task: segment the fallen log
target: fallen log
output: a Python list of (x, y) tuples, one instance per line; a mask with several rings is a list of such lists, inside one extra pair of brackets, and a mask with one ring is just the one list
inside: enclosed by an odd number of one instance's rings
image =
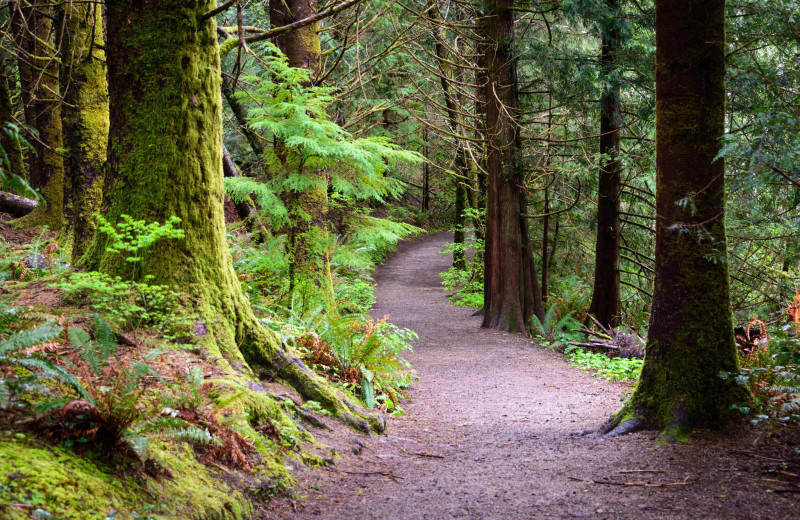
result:
[(0, 191), (0, 211), (7, 213), (15, 217), (22, 217), (33, 211), (38, 205), (37, 201), (9, 193)]

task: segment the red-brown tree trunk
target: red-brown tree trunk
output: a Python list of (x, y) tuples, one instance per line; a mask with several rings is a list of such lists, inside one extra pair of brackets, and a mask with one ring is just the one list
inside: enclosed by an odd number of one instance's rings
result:
[(520, 140), (518, 119), (518, 97), (516, 59), (513, 49), (514, 33), (514, 21), (513, 0), (494, 0), (485, 2), (486, 15), (481, 22), (482, 36), (486, 41), (486, 64), (488, 80), (484, 89), (486, 121), (488, 186), (487, 191), (484, 291), (484, 316), (482, 327), (524, 332), (528, 329), (530, 317), (534, 314), (544, 319), (544, 311), (538, 282), (527, 220), (522, 215), (526, 213), (526, 193), (521, 187), (524, 182), (520, 154)]

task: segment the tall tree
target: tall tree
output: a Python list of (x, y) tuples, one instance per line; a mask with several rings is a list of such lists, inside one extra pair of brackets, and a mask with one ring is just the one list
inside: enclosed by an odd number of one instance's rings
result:
[(682, 438), (694, 427), (714, 427), (720, 425), (730, 404), (747, 398), (746, 389), (720, 377), (719, 372), (736, 372), (737, 366), (730, 305), (725, 223), (725, 182), (723, 161), (717, 158), (725, 120), (725, 0), (705, 0), (689, 3), (678, 0), (657, 0), (656, 5), (656, 57), (657, 221), (654, 295), (644, 365), (639, 383), (631, 398), (605, 428), (613, 434), (644, 428), (662, 429), (666, 438)]
[(486, 168), (488, 175), (486, 221), (483, 327), (514, 331), (527, 331), (529, 318), (534, 314), (543, 319), (544, 311), (535, 265), (527, 220), (523, 216), (526, 212), (526, 193), (522, 187), (524, 180), (520, 155), (520, 129), (518, 121), (518, 92), (516, 62), (514, 51), (514, 19), (513, 0), (492, 0), (484, 3), (485, 15), (480, 22), (481, 37), (485, 40), (487, 81), (483, 90), (483, 100), (485, 104), (487, 151)]
[[(194, 333), (218, 364), (242, 368), (245, 360), (255, 372), (284, 380), (309, 399), (317, 401), (353, 426), (366, 430), (383, 428), (383, 418), (364, 414), (323, 383), (301, 361), (286, 351), (277, 335), (263, 328), (255, 317), (234, 271), (226, 240), (223, 205), (221, 72), (214, 17), (203, 16), (217, 6), (214, 0), (166, 0), (156, 3), (143, 3), (137, 0), (111, 0), (107, 1), (108, 69), (111, 121), (108, 154), (108, 186), (105, 196), (106, 219), (115, 223), (123, 213), (146, 221), (163, 220), (173, 215), (181, 218), (185, 239), (173, 240), (151, 251), (142, 263), (142, 275), (152, 275), (155, 282), (185, 290), (187, 310), (195, 315)], [(98, 233), (84, 258), (88, 266), (114, 275), (123, 272), (122, 262), (105, 249), (105, 236)]]
[[(322, 239), (327, 236), (328, 193), (328, 183), (324, 169), (311, 173), (318, 178), (313, 188), (304, 190), (290, 189), (286, 195), (286, 204), (292, 219), (288, 232), (291, 255), (290, 273), (292, 288), (297, 276), (315, 274), (316, 281), (323, 285), (331, 308), (335, 305), (330, 267), (330, 260), (326, 251), (316, 255), (311, 252), (313, 241)], [(285, 54), (291, 67), (307, 69), (313, 72), (312, 80), (316, 83), (321, 65), (321, 48), (318, 23), (312, 23), (277, 36), (274, 41), (276, 46)], [(273, 30), (312, 16), (317, 12), (317, 0), (270, 0), (270, 23)], [(276, 143), (276, 148), (281, 149), (282, 143)], [(301, 163), (297, 169), (302, 170), (305, 166)], [(285, 164), (280, 150), (278, 155)]]
[(620, 205), (622, 165), (619, 156), (620, 150), (622, 118), (620, 99), (620, 85), (616, 68), (621, 39), (619, 0), (606, 0), (607, 11), (601, 16), (601, 79), (603, 86), (600, 103), (600, 149), (601, 163), (599, 172), (597, 230), (593, 295), (589, 311), (605, 326), (614, 326), (618, 323), (621, 311), (620, 282)]
[[(5, 125), (14, 121), (14, 107), (12, 101), (12, 84), (17, 81), (7, 64), (3, 63), (0, 67), (0, 125)], [(5, 153), (8, 160), (8, 167), (11, 173), (25, 179), (26, 173), (22, 147), (19, 142), (13, 139), (4, 131), (0, 130), (0, 145)]]
[(62, 114), (64, 142), (68, 152), (65, 162), (65, 175), (64, 196), (66, 221), (63, 233), (74, 262), (86, 251), (93, 236), (96, 225), (94, 215), (100, 207), (104, 182), (103, 170), (105, 165), (108, 141), (109, 111), (102, 16), (102, 10), (99, 3), (68, 2), (57, 7), (57, 40), (61, 42), (61, 89), (64, 99)]
[(53, 40), (53, 6), (47, 3), (34, 5), (24, 0), (11, 6), (13, 30), (17, 51), (26, 123), (37, 131), (38, 135), (31, 140), (36, 153), (30, 155), (29, 182), (33, 188), (39, 189), (45, 203), (38, 205), (34, 211), (13, 222), (16, 227), (29, 227), (46, 225), (53, 229), (61, 228), (63, 218), (63, 198), (64, 162), (61, 153), (63, 146), (62, 138), (61, 101), (59, 92), (59, 61), (56, 56)]

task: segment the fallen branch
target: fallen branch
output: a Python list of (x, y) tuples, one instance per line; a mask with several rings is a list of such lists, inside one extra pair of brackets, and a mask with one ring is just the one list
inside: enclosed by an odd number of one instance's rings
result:
[(411, 453), (409, 454), (415, 455), (421, 457), (444, 459), (445, 457), (442, 455), (426, 453)]
[(38, 205), (37, 201), (9, 193), (0, 191), (0, 211), (8, 213), (15, 217), (22, 217), (33, 211)]
[(567, 476), (567, 479), (588, 483), (623, 486), (650, 487), (666, 487), (692, 485), (698, 481), (690, 481), (667, 483), (659, 483), (653, 484), (642, 482), (618, 482), (603, 480), (590, 480)]
[(328, 469), (351, 475), (377, 475), (384, 476), (395, 479), (404, 479), (404, 477), (393, 474), (389, 472), (383, 471), (370, 471), (366, 472), (356, 471), (349, 471), (343, 470), (333, 467), (329, 467)]

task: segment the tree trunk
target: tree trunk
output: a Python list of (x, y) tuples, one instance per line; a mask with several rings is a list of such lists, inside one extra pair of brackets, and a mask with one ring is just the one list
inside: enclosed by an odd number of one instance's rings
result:
[(624, 408), (613, 417), (607, 427), (614, 434), (644, 428), (661, 429), (666, 439), (683, 439), (694, 427), (716, 427), (721, 424), (731, 404), (748, 400), (746, 388), (719, 376), (720, 371), (734, 372), (738, 370), (731, 315), (724, 215), (725, 203), (724, 163), (715, 159), (724, 130), (725, 106), (725, 0), (705, 0), (688, 4), (679, 0), (657, 0), (657, 46), (656, 63), (657, 215), (654, 295), (644, 365), (638, 386)]
[(60, 34), (62, 62), (61, 73), (61, 87), (64, 98), (62, 117), (64, 132), (64, 141), (69, 153), (65, 162), (65, 187), (64, 192), (65, 212), (64, 247), (71, 252), (73, 262), (79, 260), (88, 247), (94, 234), (96, 223), (93, 215), (99, 210), (105, 181), (103, 173), (108, 145), (109, 111), (101, 4), (69, 2), (58, 7), (57, 24)]
[[(290, 283), (293, 288), (298, 274), (304, 275), (317, 284), (322, 291), (328, 310), (332, 311), (336, 305), (330, 268), (330, 259), (327, 252), (317, 255), (309, 254), (313, 242), (324, 241), (327, 237), (328, 206), (327, 189), (327, 182), (323, 182), (324, 186), (300, 192), (296, 191), (288, 194), (285, 200), (292, 220), (289, 231), (290, 269)], [(309, 69), (314, 73), (312, 78), (319, 73), (321, 65), (321, 48), (318, 23), (313, 23), (295, 30), (284, 33), (275, 38), (274, 43), (286, 55), (290, 67)], [(317, 12), (317, 0), (270, 0), (270, 23), (273, 28), (281, 27), (311, 16)], [(321, 180), (326, 181), (324, 171), (311, 172)], [(279, 150), (282, 144), (276, 143)]]
[[(8, 158), (8, 166), (11, 173), (22, 178), (26, 178), (26, 173), (23, 152), (20, 143), (10, 138), (5, 132), (0, 129), (0, 143)], [(14, 108), (12, 102), (12, 94), (11, 85), (15, 80), (10, 71), (4, 66), (0, 72), (0, 125), (4, 125), (9, 122), (13, 122)]]
[[(465, 242), (465, 219), (463, 215), (466, 208), (466, 194), (462, 179), (457, 177), (454, 179), (455, 197), (454, 220), (454, 235), (453, 266), (457, 269), (466, 269), (466, 262), (464, 246)], [(465, 162), (461, 159), (463, 156), (463, 152), (459, 149), (457, 152), (457, 163)]]
[(224, 77), (222, 85), (222, 91), (240, 128), (253, 152), (258, 158), (262, 158), (265, 150), (262, 142), (262, 138), (249, 126), (247, 113), (245, 108), (239, 100), (235, 97), (233, 88), (228, 79)]
[(619, 14), (619, 0), (606, 0), (607, 8), (615, 15), (610, 20), (603, 22), (602, 35), (601, 70), (601, 80), (603, 84), (600, 107), (600, 144), (601, 164), (599, 174), (597, 228), (594, 283), (593, 294), (589, 312), (596, 317), (599, 322), (608, 327), (615, 327), (618, 323), (621, 311), (620, 280), (620, 205), (622, 165), (619, 159), (620, 147), (620, 129), (622, 125), (619, 82), (616, 78), (616, 63), (620, 45)]
[(492, 0), (485, 3), (490, 7), (481, 25), (486, 41), (486, 61), (488, 81), (484, 90), (486, 110), (487, 164), (488, 177), (484, 289), (484, 314), (483, 327), (526, 332), (530, 318), (534, 313), (543, 320), (544, 314), (527, 222), (521, 215), (526, 213), (526, 193), (521, 187), (524, 181), (521, 165), (519, 128), (517, 123), (518, 109), (516, 58), (513, 50), (514, 32), (513, 0)]
[[(181, 218), (185, 239), (166, 241), (148, 251), (142, 262), (143, 275), (152, 275), (154, 282), (185, 291), (185, 309), (196, 316), (194, 332), (201, 346), (227, 371), (242, 370), (245, 359), (259, 375), (288, 382), (308, 399), (317, 401), (347, 423), (364, 430), (383, 429), (383, 417), (365, 414), (341, 397), (284, 348), (277, 334), (263, 328), (255, 317), (233, 269), (225, 234), (223, 204), (221, 76), (215, 19), (200, 20), (202, 15), (216, 7), (216, 0), (163, 0), (155, 4), (129, 0), (107, 1), (108, 61), (111, 120), (108, 154), (108, 180), (110, 188), (105, 195), (106, 217), (113, 224), (124, 213), (138, 219), (160, 222), (174, 215)], [(106, 236), (98, 233), (85, 257), (88, 267), (112, 274), (123, 274), (125, 267), (116, 254), (105, 251)]]
[(62, 142), (61, 103), (59, 96), (59, 60), (54, 56), (52, 26), (52, 6), (40, 4), (34, 7), (25, 2), (13, 11), (16, 43), (21, 52), (18, 56), (20, 67), (22, 88), (30, 93), (25, 106), (26, 123), (37, 130), (38, 138), (31, 139), (36, 153), (30, 157), (29, 182), (33, 188), (39, 189), (45, 203), (39, 204), (33, 212), (11, 223), (16, 227), (30, 227), (47, 225), (50, 229), (58, 229), (62, 226), (63, 211), (64, 162), (61, 154)]
[(421, 207), (422, 211), (427, 212), (430, 208), (430, 166), (429, 159), (430, 161), (429, 140), (429, 131), (428, 126), (423, 125), (422, 129), (423, 133), (423, 153), (424, 157), (422, 187)]

